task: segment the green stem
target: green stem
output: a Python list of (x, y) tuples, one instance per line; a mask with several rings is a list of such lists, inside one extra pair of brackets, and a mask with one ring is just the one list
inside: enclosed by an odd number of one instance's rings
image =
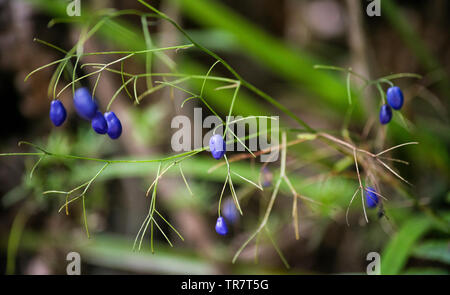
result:
[(226, 61), (216, 54), (210, 50), (204, 47), (192, 39), (176, 22), (166, 15), (144, 1), (142, 0), (137, 0), (142, 4), (157, 14), (160, 18), (164, 19), (170, 23), (179, 31), (195, 46), (207, 54), (220, 61), (228, 70), (232, 74), (240, 81), (242, 86), (246, 87), (246, 88), (262, 98), (280, 110), (293, 119), (302, 126), (310, 132), (315, 133), (316, 131), (304, 121), (283, 105), (281, 104), (269, 95), (259, 89), (249, 82), (243, 79)]

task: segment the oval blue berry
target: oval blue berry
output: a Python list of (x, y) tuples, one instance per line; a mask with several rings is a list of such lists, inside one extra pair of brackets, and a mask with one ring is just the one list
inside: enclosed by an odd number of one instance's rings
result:
[(384, 104), (383, 106), (382, 104), (379, 114), (379, 119), (381, 124), (386, 124), (390, 122), (392, 118), (392, 111), (390, 107), (386, 104)]
[(231, 198), (229, 198), (224, 202), (222, 212), (224, 217), (233, 224), (234, 223), (239, 219), (239, 215), (238, 211), (234, 202)]
[(386, 98), (387, 96), (387, 102), (392, 108), (396, 110), (400, 110), (403, 104), (404, 100), (403, 94), (400, 88), (396, 86), (392, 86), (394, 87), (390, 87), (387, 91)]
[(51, 120), (55, 126), (59, 126), (62, 125), (65, 120), (67, 116), (67, 114), (66, 110), (64, 106), (60, 100), (53, 100), (51, 103), (49, 115)]
[(226, 150), (226, 144), (221, 135), (216, 134), (211, 137), (209, 143), (210, 150), (212, 154), (212, 156), (216, 159), (220, 159), (225, 154)]
[(375, 208), (377, 205), (379, 200), (377, 194), (376, 195), (376, 190), (372, 187), (368, 187), (364, 190), (366, 191), (365, 196), (366, 194), (366, 203), (368, 208)]
[(93, 98), (92, 97), (88, 89), (84, 87), (75, 90), (74, 96), (73, 101), (74, 99), (74, 105), (77, 112), (81, 117), (87, 120), (91, 120), (96, 114), (97, 110), (98, 109), (97, 104)]
[(108, 128), (107, 132), (109, 136), (111, 139), (115, 139), (119, 138), (122, 132), (122, 126), (120, 121), (114, 113), (115, 112), (108, 112), (104, 114), (104, 117), (107, 123)]
[(216, 232), (221, 235), (226, 235), (228, 233), (228, 229), (224, 218), (222, 217), (218, 217), (215, 228)]
[(95, 116), (94, 117), (91, 122), (91, 125), (95, 132), (99, 134), (105, 134), (108, 130), (108, 126), (104, 116), (103, 115), (100, 111), (97, 111)]
[(273, 175), (270, 170), (266, 167), (264, 167), (261, 172), (263, 180), (262, 185), (263, 187), (267, 187), (271, 186), (273, 178)]

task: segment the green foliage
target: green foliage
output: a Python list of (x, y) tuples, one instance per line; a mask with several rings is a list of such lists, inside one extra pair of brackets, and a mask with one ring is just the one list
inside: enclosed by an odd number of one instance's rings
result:
[[(223, 4), (218, 1), (198, 0), (199, 1), (181, 0), (175, 0), (180, 6), (183, 11), (194, 21), (206, 26), (222, 30), (230, 34), (236, 41), (239, 45), (240, 53), (247, 55), (293, 83), (300, 85), (310, 93), (318, 96), (325, 101), (331, 108), (335, 108), (343, 113), (347, 107), (347, 102), (345, 98), (347, 95), (345, 84), (335, 76), (314, 70), (313, 65), (321, 62), (318, 58), (307, 52), (299, 48), (293, 48), (277, 39), (264, 32), (237, 14), (233, 12)], [(363, 110), (357, 107), (358, 115), (362, 115)], [(355, 103), (359, 105), (358, 101), (355, 98)]]
[[(35, 40), (67, 55), (49, 65), (59, 64), (48, 90), (56, 96), (82, 79), (96, 74), (98, 82), (103, 71), (120, 75), (123, 83), (108, 103), (108, 109), (121, 92), (126, 92), (136, 105), (149, 94), (167, 88), (189, 94), (182, 106), (197, 102), (218, 116), (226, 114), (237, 114), (245, 116), (267, 116), (276, 110), (285, 117), (291, 117), (302, 129), (288, 128), (285, 120), (281, 123), (283, 134), (293, 134), (296, 140), (324, 142), (340, 154), (341, 158), (330, 152), (322, 152), (314, 145), (294, 145), (288, 151), (300, 161), (301, 166), (289, 167), (294, 171), (315, 162), (319, 164), (316, 172), (325, 176), (320, 179), (286, 171), (286, 148), (284, 148), (280, 172), (276, 173), (267, 208), (256, 229), (252, 223), (252, 233), (234, 256), (234, 262), (246, 246), (254, 240), (257, 248), (262, 233), (272, 245), (285, 265), (290, 266), (276, 241), (278, 236), (273, 228), (285, 219), (275, 216), (269, 224), (269, 216), (278, 194), (287, 195), (296, 205), (297, 200), (313, 201), (307, 205), (323, 219), (318, 227), (324, 231), (316, 235), (317, 240), (321, 239), (330, 220), (342, 218), (345, 207), (358, 184), (363, 185), (357, 169), (357, 179), (353, 170), (359, 168), (356, 154), (376, 158), (377, 154), (357, 148), (353, 141), (363, 145), (358, 136), (349, 132), (350, 115), (345, 120), (342, 132), (345, 142), (322, 136), (323, 132), (312, 127), (278, 99), (260, 90), (239, 75), (230, 64), (199, 43), (170, 19), (154, 8), (139, 1), (152, 10), (150, 14), (136, 11), (106, 12), (93, 13), (84, 9), (82, 17), (73, 22), (85, 29), (86, 22), (92, 26), (90, 32), (98, 34), (113, 46), (125, 49), (112, 52), (74, 53), (82, 41), (67, 51), (41, 40)], [(218, 215), (224, 190), (228, 184), (236, 206), (240, 211), (240, 189), (261, 189), (257, 182), (262, 165), (256, 164), (251, 167), (247, 162), (233, 162), (227, 158), (225, 164), (211, 173), (210, 169), (218, 162), (200, 155), (207, 147), (185, 153), (173, 155), (152, 154), (152, 159), (135, 157), (102, 158), (115, 152), (114, 147), (99, 139), (82, 127), (72, 138), (56, 130), (46, 141), (40, 140), (33, 146), (38, 152), (1, 154), (1, 156), (38, 156), (35, 162), (27, 161), (27, 169), (30, 173), (22, 185), (1, 199), (3, 203), (10, 205), (20, 201), (23, 195), (32, 193), (39, 195), (50, 186), (56, 190), (74, 187), (82, 192), (71, 201), (82, 197), (83, 217), (88, 233), (85, 196), (93, 182), (136, 177), (148, 179), (149, 175), (156, 178), (148, 190), (151, 199), (149, 211), (135, 240), (139, 250), (149, 226), (152, 252), (158, 243), (153, 240), (153, 225), (158, 228), (171, 247), (171, 235), (164, 232), (164, 225), (183, 240), (182, 236), (156, 208), (156, 191), (160, 177), (181, 177), (186, 187), (182, 196), (192, 195), (198, 199), (174, 201), (172, 208), (189, 207), (206, 214), (217, 197), (207, 193), (211, 189), (204, 181), (216, 183), (225, 181), (219, 200)], [(366, 86), (373, 86), (380, 91), (380, 99), (384, 99), (383, 83), (392, 84), (390, 80), (406, 77), (419, 78), (416, 74), (400, 73), (369, 80), (348, 69), (332, 66), (314, 66), (321, 58), (299, 48), (286, 44), (264, 32), (219, 2), (202, 0), (172, 0), (180, 5), (182, 11), (194, 21), (211, 29), (216, 39), (226, 35), (227, 50), (247, 56), (284, 79), (307, 97), (308, 102), (328, 106), (318, 114), (332, 113), (339, 118), (352, 112), (352, 122), (365, 123), (366, 114), (360, 103), (361, 92), (353, 90), (351, 77), (362, 79)], [(420, 203), (414, 191), (399, 184), (392, 175), (385, 177), (395, 194), (411, 200), (415, 206), (391, 217), (401, 227), (384, 249), (381, 266), (383, 274), (416, 273), (446, 273), (440, 269), (404, 269), (410, 256), (449, 263), (448, 242), (443, 240), (419, 242), (437, 221), (443, 233), (446, 229), (441, 214)], [(396, 117), (387, 131), (387, 138), (397, 143), (414, 140), (420, 141), (420, 148), (411, 148), (405, 152), (416, 165), (430, 169), (437, 168), (440, 174), (431, 196), (439, 199), (445, 189), (445, 177), (449, 175), (447, 146), (449, 141), (449, 127), (439, 122), (428, 123), (427, 118), (419, 115), (413, 126), (407, 117)], [(102, 237), (84, 250), (89, 259), (103, 265), (120, 268), (121, 264), (140, 259), (155, 266), (158, 271), (172, 273), (190, 269), (191, 273), (212, 272), (210, 263), (189, 257), (173, 255), (164, 248), (156, 259), (143, 247), (143, 253), (131, 253), (122, 240)], [(133, 131), (133, 138), (142, 144), (161, 141), (163, 137), (149, 130), (157, 129), (167, 111), (162, 105), (154, 104), (142, 111), (137, 108), (130, 111), (132, 122), (138, 127)], [(153, 42), (148, 27), (147, 16), (159, 17), (172, 23), (187, 38), (180, 43), (187, 45), (160, 48)], [(83, 64), (78, 66), (94, 70), (81, 78), (75, 77), (57, 95), (56, 84), (65, 68), (71, 74), (74, 66), (68, 61), (76, 57), (75, 68), (81, 57), (88, 55), (117, 55), (126, 55), (109, 63), (101, 64)], [(174, 65), (163, 51), (187, 48), (208, 54), (216, 60), (210, 70), (195, 61), (187, 54), (183, 54)], [(43, 0), (28, 0), (58, 19), (51, 23), (72, 21), (65, 16), (65, 3)], [(10, 273), (23, 225), (20, 214), (11, 231), (8, 264)], [(413, 33), (405, 28), (402, 20), (395, 21), (395, 11), (390, 0), (385, 8), (391, 21), (408, 42), (419, 42)], [(146, 69), (145, 74), (132, 74), (124, 71), (124, 60), (135, 58), (143, 63)], [(431, 68), (435, 67), (434, 59), (426, 49), (419, 45), (413, 48), (424, 64)], [(171, 69), (172, 73), (151, 73), (151, 65), (157, 57)], [(142, 28), (121, 20), (119, 16), (130, 14), (140, 17)], [(136, 84), (139, 79), (146, 81), (147, 91), (138, 96)], [(218, 76), (219, 66), (228, 70), (234, 78)], [(74, 191), (52, 191), (68, 198)], [(351, 207), (361, 212), (363, 202), (357, 202)], [(341, 71), (342, 77), (318, 69)], [(62, 210), (67, 199), (56, 197)], [(108, 67), (120, 63), (120, 71)], [(161, 76), (163, 81), (155, 81), (153, 75)], [(416, 209), (423, 211), (427, 215), (416, 215)], [(293, 214), (293, 221), (298, 223), (297, 217)], [(63, 176), (70, 173), (70, 180)]]
[(409, 256), (413, 250), (416, 243), (426, 232), (432, 228), (432, 223), (428, 217), (413, 217), (405, 222), (388, 244), (381, 255), (381, 274), (390, 275), (395, 274), (399, 274), (406, 263)]
[(412, 253), (414, 257), (442, 262), (443, 263), (450, 264), (450, 242), (447, 240), (428, 240), (417, 246), (415, 248)]

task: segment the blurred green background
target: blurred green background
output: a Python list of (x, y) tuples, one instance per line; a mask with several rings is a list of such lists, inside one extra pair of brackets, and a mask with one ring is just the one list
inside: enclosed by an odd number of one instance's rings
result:
[[(144, 193), (157, 174), (158, 164), (113, 164), (95, 180), (87, 195), (86, 204), (91, 237), (85, 236), (81, 202), (72, 203), (69, 216), (57, 210), (65, 201), (60, 197), (41, 194), (47, 190), (68, 190), (90, 179), (102, 167), (101, 163), (45, 157), (30, 178), (37, 157), (0, 157), (0, 271), (9, 274), (65, 274), (67, 252), (77, 251), (81, 254), (83, 274), (297, 274), (366, 273), (366, 253), (380, 252), (382, 274), (448, 274), (450, 261), (449, 222), (450, 218), (449, 165), (450, 128), (448, 112), (450, 53), (448, 1), (381, 1), (381, 16), (369, 17), (366, 12), (367, 1), (299, 0), (171, 0), (149, 2), (178, 22), (194, 40), (223, 57), (242, 77), (269, 94), (316, 129), (329, 131), (340, 137), (350, 135), (361, 147), (376, 151), (405, 142), (417, 141), (421, 144), (394, 150), (392, 157), (408, 161), (409, 165), (394, 163), (394, 168), (414, 185), (409, 186), (392, 177), (382, 182), (383, 194), (390, 199), (384, 203), (387, 218), (378, 218), (376, 212), (369, 211), (369, 224), (365, 223), (359, 198), (354, 202), (349, 213), (350, 228), (345, 223), (345, 210), (358, 184), (352, 159), (321, 142), (296, 145), (288, 149), (287, 172), (296, 189), (302, 194), (325, 204), (319, 207), (299, 200), (300, 239), (296, 241), (291, 217), (292, 199), (288, 186), (282, 186), (268, 225), (291, 268), (286, 269), (267, 236), (261, 235), (256, 263), (254, 241), (245, 249), (235, 264), (230, 262), (237, 249), (257, 227), (270, 196), (270, 187), (261, 193), (238, 178), (233, 179), (245, 213), (224, 238), (214, 232), (219, 194), (225, 177), (225, 169), (207, 173), (216, 162), (205, 152), (183, 162), (183, 170), (195, 196), (190, 196), (177, 170), (165, 174), (158, 185), (158, 208), (183, 235), (184, 243), (165, 227), (175, 247), (170, 247), (158, 232), (155, 238), (155, 253), (151, 254), (148, 234), (140, 252), (132, 252), (134, 238), (147, 213), (150, 200)], [(22, 140), (32, 142), (55, 153), (110, 159), (137, 159), (160, 158), (170, 154), (171, 120), (177, 114), (192, 116), (195, 102), (180, 108), (181, 101), (186, 97), (182, 92), (166, 90), (155, 92), (136, 107), (123, 92), (111, 107), (123, 121), (124, 133), (117, 142), (96, 135), (88, 124), (76, 116), (70, 102), (70, 92), (64, 92), (61, 99), (68, 109), (68, 120), (61, 128), (54, 128), (48, 118), (49, 99), (47, 89), (54, 67), (41, 71), (24, 83), (23, 78), (35, 68), (62, 57), (57, 51), (32, 41), (36, 37), (68, 50), (77, 42), (83, 24), (94, 24), (100, 11), (107, 8), (149, 11), (137, 1), (123, 0), (81, 1), (81, 17), (68, 18), (66, 12), (67, 1), (33, 0), (0, 0), (0, 85), (3, 98), (0, 153), (33, 151), (16, 143)], [(352, 78), (354, 108), (349, 117), (345, 74), (313, 69), (314, 64), (327, 64), (349, 68), (373, 79), (394, 73), (407, 72), (420, 74), (424, 78), (395, 80), (406, 96), (402, 112), (407, 124), (397, 117), (384, 130), (378, 123), (379, 95), (375, 86), (358, 92), (362, 85)], [(117, 50), (142, 50), (147, 48), (139, 16), (126, 15), (108, 20), (84, 46), (85, 52)], [(174, 64), (170, 67), (155, 56), (151, 66), (153, 72), (173, 71), (204, 75), (215, 60), (196, 49), (168, 53)], [(301, 128), (296, 122), (247, 90), (242, 88), (233, 112), (240, 115), (280, 115), (282, 126)], [(162, 47), (190, 43), (167, 22), (149, 18), (149, 31), (154, 47)], [(220, 84), (206, 83), (205, 98), (224, 117), (228, 112), (232, 90), (215, 91)], [(121, 84), (120, 75), (103, 73), (95, 95), (103, 109)], [(248, 178), (256, 179), (260, 164), (241, 160), (232, 164), (233, 170)], [(146, 72), (145, 58), (136, 58), (124, 65), (128, 73)], [(89, 56), (83, 62), (107, 62), (108, 56)], [(213, 74), (232, 77), (223, 66), (218, 65)], [(199, 91), (202, 81), (198, 80), (184, 86)], [(82, 83), (92, 88), (96, 77), (91, 77)], [(143, 80), (136, 87), (140, 94), (147, 89)], [(279, 163), (267, 166), (276, 175)], [(49, 28), (51, 19), (62, 20)], [(86, 67), (78, 73), (86, 75)], [(342, 128), (348, 120), (348, 130)]]

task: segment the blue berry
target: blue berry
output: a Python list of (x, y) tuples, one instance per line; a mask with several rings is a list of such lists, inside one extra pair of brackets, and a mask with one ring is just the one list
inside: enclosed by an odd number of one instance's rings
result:
[(384, 104), (383, 106), (382, 104), (379, 114), (379, 119), (381, 124), (386, 124), (390, 122), (392, 118), (392, 111), (390, 107), (386, 104)]
[(66, 110), (64, 106), (60, 100), (53, 100), (51, 103), (49, 115), (51, 120), (55, 126), (59, 126), (62, 125), (65, 120), (67, 116), (67, 114)]
[(224, 218), (222, 217), (218, 217), (215, 228), (216, 232), (221, 235), (226, 235), (228, 233), (228, 229)]
[(103, 115), (106, 120), (108, 128), (107, 132), (109, 136), (111, 139), (115, 139), (119, 138), (122, 132), (122, 126), (120, 121), (114, 113), (115, 112), (108, 112)]
[(92, 127), (96, 133), (97, 132), (99, 134), (105, 134), (108, 130), (108, 126), (104, 116), (103, 115), (100, 111), (97, 111), (94, 117), (91, 122)]
[(366, 203), (368, 208), (372, 208), (371, 209), (376, 207), (379, 201), (376, 191), (373, 187), (368, 187), (364, 190), (366, 190)]
[(226, 150), (226, 144), (221, 135), (215, 134), (217, 135), (214, 135), (210, 138), (209, 145), (212, 155), (215, 159), (219, 159), (225, 154)]
[(263, 180), (262, 185), (263, 187), (267, 187), (271, 186), (273, 178), (273, 175), (270, 170), (266, 167), (265, 166), (262, 170), (262, 176)]
[(74, 105), (77, 112), (81, 117), (87, 120), (91, 120), (96, 114), (97, 110), (97, 104), (91, 95), (88, 89), (84, 87), (80, 88), (79, 88), (75, 91), (73, 101), (74, 99)]
[(403, 94), (400, 88), (396, 86), (392, 86), (394, 87), (390, 87), (387, 91), (386, 98), (387, 96), (387, 103), (395, 110), (400, 110), (403, 104), (404, 100)]
[(234, 223), (239, 219), (239, 214), (233, 200), (230, 198), (229, 198), (224, 202), (222, 211), (223, 215), (229, 222), (233, 224)]

